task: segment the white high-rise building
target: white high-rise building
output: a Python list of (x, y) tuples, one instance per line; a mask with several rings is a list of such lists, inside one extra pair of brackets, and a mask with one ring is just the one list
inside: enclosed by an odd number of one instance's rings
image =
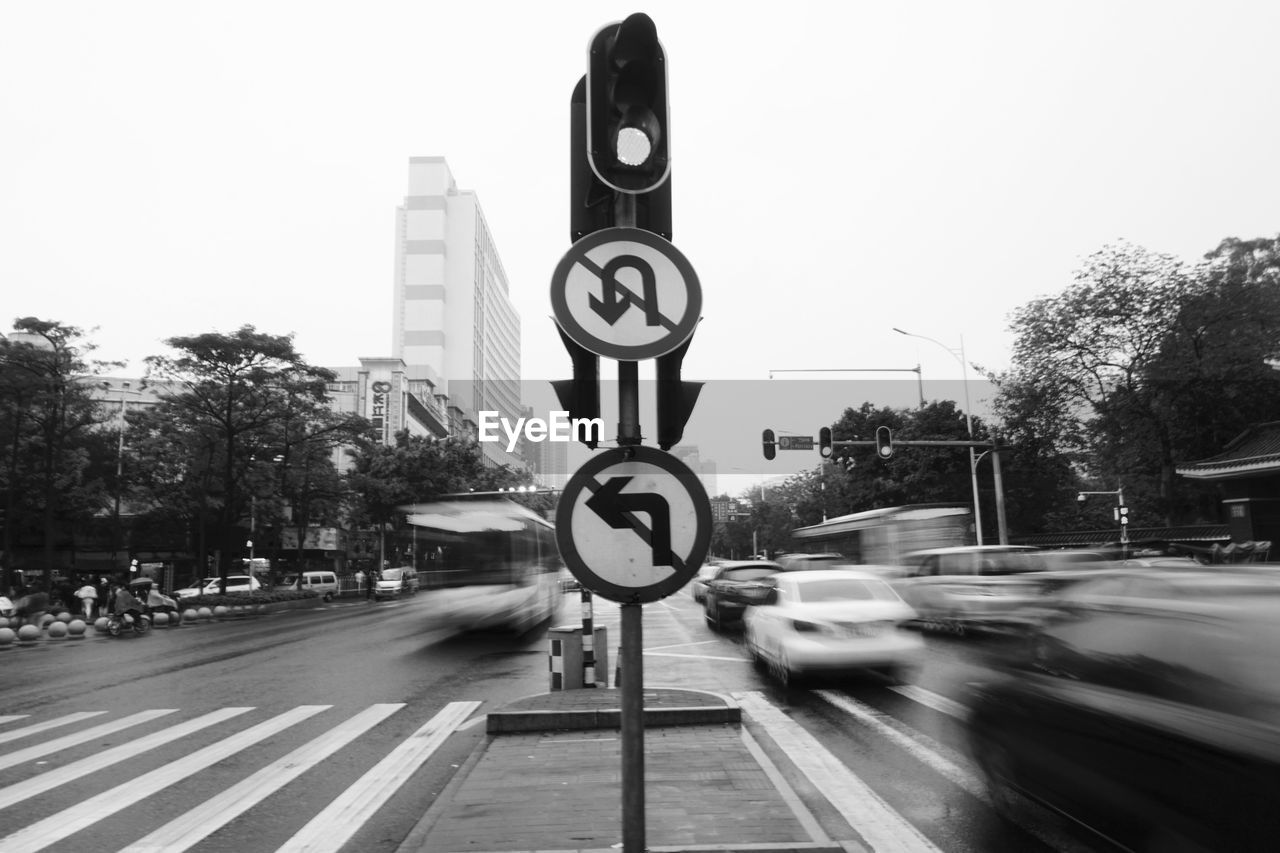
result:
[[(429, 386), (436, 397), (446, 397), (449, 410), (462, 420), (450, 427), (475, 430), (479, 411), (495, 411), (513, 423), (522, 413), (520, 389), (520, 321), (509, 295), (507, 278), (475, 191), (459, 190), (444, 157), (411, 157), (408, 194), (397, 212), (396, 254), (392, 341), (392, 356), (403, 362), (406, 379), (418, 388)], [(482, 445), (492, 462), (518, 464), (499, 441)]]

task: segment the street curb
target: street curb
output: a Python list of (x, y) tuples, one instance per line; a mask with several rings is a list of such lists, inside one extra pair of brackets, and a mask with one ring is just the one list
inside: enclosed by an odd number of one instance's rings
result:
[[(599, 709), (570, 711), (505, 711), (489, 712), (486, 721), (486, 731), (490, 734), (498, 734), (558, 730), (615, 729), (621, 728), (621, 711), (617, 709)], [(644, 727), (658, 727), (741, 722), (741, 709), (737, 707), (698, 707), (646, 708), (643, 713)]]
[[(426, 838), (439, 816), (450, 808), (456, 795), (494, 739), (487, 736), (480, 740), (441, 791), (435, 798), (396, 849), (396, 853), (423, 853)], [(456, 728), (450, 737), (454, 736), (459, 732)]]

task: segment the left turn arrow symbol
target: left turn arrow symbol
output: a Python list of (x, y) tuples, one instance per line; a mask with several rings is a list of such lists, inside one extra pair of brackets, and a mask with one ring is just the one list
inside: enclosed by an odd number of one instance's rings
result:
[[(649, 534), (647, 541), (652, 550), (652, 566), (673, 566), (675, 562), (671, 549), (671, 535), (670, 512), (668, 502), (661, 495), (650, 493), (621, 494), (621, 490), (634, 478), (627, 476), (610, 477), (584, 504), (611, 527), (617, 529), (634, 529), (644, 538), (645, 532)], [(627, 515), (639, 512), (649, 514), (651, 530), (646, 531), (641, 523)]]

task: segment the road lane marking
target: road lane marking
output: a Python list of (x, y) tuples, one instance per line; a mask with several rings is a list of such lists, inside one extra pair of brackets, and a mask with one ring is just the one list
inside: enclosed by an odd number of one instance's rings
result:
[(0, 716), (0, 724), (6, 724), (18, 720), (27, 718), (30, 715), (7, 715), (5, 716)]
[(87, 729), (14, 752), (0, 756), (0, 769), (20, 764), (65, 749), (87, 743), (95, 742), (101, 738), (127, 728), (170, 714), (175, 713), (177, 709), (155, 709), (137, 713), (127, 717)]
[(201, 772), (211, 765), (331, 707), (331, 705), (311, 705), (298, 707), (195, 752), (178, 761), (166, 765), (88, 799), (74, 806), (0, 839), (0, 849), (8, 853), (35, 853), (147, 798), (183, 779)]
[(181, 738), (207, 727), (252, 710), (248, 706), (222, 709), (146, 736), (94, 754), (75, 762), (27, 779), (0, 790), (0, 810), (82, 777), (116, 765), (146, 751)]
[(935, 845), (824, 747), (805, 729), (766, 700), (760, 692), (732, 693), (747, 714), (762, 726), (788, 757), (877, 853), (942, 853)]
[(681, 648), (698, 645), (718, 644), (722, 641), (716, 640), (706, 640), (686, 643), (672, 644), (651, 647), (645, 650), (646, 653), (659, 650), (677, 648)]
[(406, 703), (385, 703), (373, 705), (267, 766), (223, 792), (207, 800), (198, 807), (173, 820), (120, 851), (120, 853), (181, 853), (197, 843), (365, 733), (376, 725), (404, 707)]
[(450, 703), (322, 810), (307, 824), (278, 849), (277, 853), (320, 853), (339, 850), (394, 794), (462, 723), (466, 717), (480, 707), (478, 700)]
[[(964, 769), (960, 765), (968, 762), (961, 754), (864, 703), (836, 691), (816, 691), (819, 696), (911, 754), (927, 766), (987, 806), (994, 808), (986, 783), (981, 777)], [(1037, 820), (1025, 820), (1020, 816), (1014, 823), (1049, 847), (1059, 851), (1070, 851), (1083, 849), (1064, 832)], [(945, 698), (932, 693), (938, 699)]]
[(915, 685), (896, 685), (889, 688), (895, 692), (918, 703), (940, 712), (961, 720), (967, 719), (968, 711), (966, 706), (946, 697)]
[[(62, 726), (82, 721), (106, 713), (105, 711), (91, 711), (74, 713), (58, 718), (0, 734), (0, 744)], [(19, 715), (8, 719), (20, 719)]]
[(749, 658), (722, 656), (683, 654), (644, 651), (644, 656), (664, 657), (681, 658), (701, 660), (711, 660), (726, 661), (742, 663), (752, 663)]
[[(878, 734), (906, 751), (930, 768), (988, 806), (991, 802), (985, 784), (977, 775), (962, 768), (956, 763), (957, 755), (928, 736), (918, 732), (909, 734), (899, 729), (906, 727), (890, 717), (855, 699), (833, 691), (820, 690), (815, 693), (829, 703), (857, 720)], [(943, 753), (951, 753), (951, 757), (943, 757)]]

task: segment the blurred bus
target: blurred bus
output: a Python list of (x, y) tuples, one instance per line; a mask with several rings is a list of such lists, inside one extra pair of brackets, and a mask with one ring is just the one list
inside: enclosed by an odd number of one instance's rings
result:
[(561, 600), (560, 574), (563, 567), (555, 541), (553, 525), (534, 512), (509, 500), (466, 499), (429, 502), (403, 508), (412, 530), (420, 587), (430, 595), (433, 607), (450, 626), (462, 629), (498, 629), (524, 631), (554, 616)]
[(843, 555), (852, 563), (889, 566), (901, 566), (908, 554), (922, 550), (971, 544), (971, 511), (966, 505), (920, 504), (876, 509), (833, 518), (820, 524), (796, 529), (792, 533), (792, 545), (799, 552), (833, 552)]

